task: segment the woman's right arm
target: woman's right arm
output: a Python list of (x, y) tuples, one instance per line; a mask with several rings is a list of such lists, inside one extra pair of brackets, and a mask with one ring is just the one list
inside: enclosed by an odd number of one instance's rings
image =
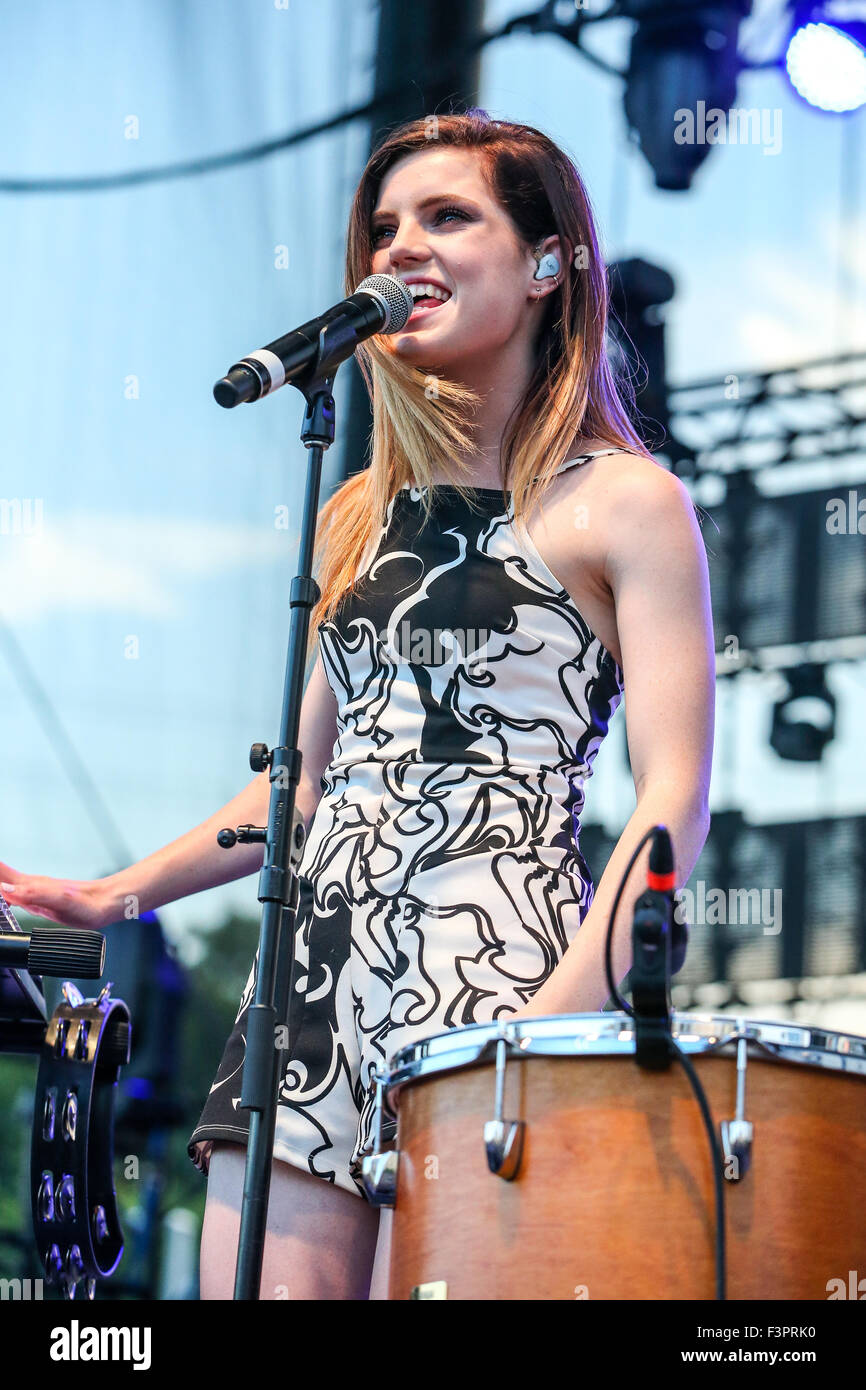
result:
[[(241, 792), (201, 824), (144, 859), (105, 878), (88, 881), (66, 880), (20, 873), (0, 861), (0, 889), (10, 905), (68, 926), (99, 928), (126, 918), (132, 919), (175, 900), (241, 878), (260, 869), (264, 859), (264, 844), (238, 844), (226, 851), (216, 843), (218, 830), (243, 824), (266, 825), (270, 798), (269, 769), (255, 776)], [(321, 776), (331, 758), (337, 735), (337, 707), (319, 653), (303, 696), (298, 743), (302, 754), (301, 776), (296, 791), (296, 804), (307, 830), (321, 796)]]

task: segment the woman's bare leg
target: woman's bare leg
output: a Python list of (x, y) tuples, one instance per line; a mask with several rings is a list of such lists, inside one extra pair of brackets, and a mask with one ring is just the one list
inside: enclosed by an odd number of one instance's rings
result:
[[(260, 1296), (262, 1300), (367, 1300), (378, 1234), (379, 1213), (366, 1200), (287, 1163), (277, 1160), (273, 1161)], [(201, 1246), (200, 1287), (202, 1300), (232, 1299), (246, 1156), (243, 1145), (214, 1143), (210, 1160), (207, 1196)]]

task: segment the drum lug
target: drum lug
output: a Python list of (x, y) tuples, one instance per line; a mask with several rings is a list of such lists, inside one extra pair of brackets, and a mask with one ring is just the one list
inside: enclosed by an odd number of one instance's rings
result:
[(491, 1172), (510, 1182), (518, 1173), (523, 1149), (524, 1121), (511, 1121), (491, 1120), (484, 1124), (484, 1140), (488, 1166)]
[(394, 1207), (396, 1203), (397, 1181), (399, 1166), (399, 1150), (382, 1151), (382, 1132), (384, 1097), (384, 1073), (376, 1068), (373, 1073), (376, 1089), (376, 1097), (374, 1109), (374, 1135), (371, 1153), (362, 1157), (361, 1164), (362, 1181), (370, 1204), (376, 1207)]
[(723, 1121), (720, 1127), (726, 1178), (730, 1181), (739, 1181), (744, 1177), (750, 1167), (754, 1130), (753, 1124), (744, 1120)]
[(519, 1170), (522, 1157), (525, 1132), (525, 1122), (520, 1120), (508, 1120), (503, 1118), (504, 1083), (508, 1044), (505, 1036), (500, 1036), (496, 1044), (496, 1081), (494, 1118), (484, 1124), (484, 1141), (488, 1167), (491, 1172), (507, 1181), (514, 1180)]
[(399, 1152), (395, 1151), (375, 1152), (363, 1157), (361, 1165), (362, 1180), (370, 1205), (377, 1207), (394, 1207), (396, 1203), (397, 1180), (399, 1163)]
[(754, 1135), (754, 1125), (745, 1119), (745, 1086), (748, 1058), (748, 1042), (744, 1035), (737, 1040), (737, 1086), (735, 1119), (720, 1124), (725, 1178), (730, 1181), (740, 1181), (750, 1168)]

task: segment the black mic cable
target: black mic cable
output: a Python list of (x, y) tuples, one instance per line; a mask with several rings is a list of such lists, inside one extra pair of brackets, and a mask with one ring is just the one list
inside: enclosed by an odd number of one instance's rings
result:
[[(617, 888), (608, 923), (605, 942), (605, 969), (610, 998), (619, 1010), (634, 1018), (634, 1010), (620, 994), (614, 976), (612, 958), (613, 934), (617, 911), (629, 876), (647, 840), (654, 838), (647, 877), (648, 889), (652, 892), (674, 895), (675, 879), (671, 839), (665, 826), (655, 824), (642, 836), (631, 857)], [(670, 1036), (666, 1041), (670, 1055), (679, 1062), (686, 1074), (699, 1108), (710, 1148), (714, 1190), (715, 1220), (715, 1301), (726, 1301), (726, 1257), (723, 1155), (705, 1092), (692, 1061)], [(685, 940), (682, 936), (678, 943), (675, 926), (673, 932), (674, 949), (681, 945), (684, 960)], [(674, 909), (673, 922), (678, 922)]]

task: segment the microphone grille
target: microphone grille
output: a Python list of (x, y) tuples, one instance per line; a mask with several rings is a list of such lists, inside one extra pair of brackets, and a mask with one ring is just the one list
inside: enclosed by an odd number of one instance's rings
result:
[(414, 307), (414, 303), (411, 293), (406, 285), (396, 277), (383, 274), (374, 274), (364, 279), (358, 286), (355, 293), (366, 292), (374, 295), (382, 302), (386, 312), (386, 322), (380, 332), (390, 334), (398, 332), (406, 325)]

